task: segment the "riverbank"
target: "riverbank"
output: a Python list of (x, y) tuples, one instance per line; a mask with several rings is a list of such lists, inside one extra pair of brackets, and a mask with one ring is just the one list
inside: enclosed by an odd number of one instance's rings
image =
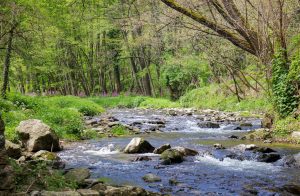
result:
[[(238, 112), (240, 116), (249, 117), (254, 117), (263, 118), (265, 113), (269, 111), (270, 103), (263, 99), (258, 99), (244, 100), (241, 102), (237, 102), (234, 97), (214, 96), (209, 92), (203, 91), (195, 90), (182, 97), (179, 101), (173, 102), (167, 99), (138, 96), (99, 97), (82, 98), (70, 96), (36, 97), (13, 94), (9, 95), (7, 100), (0, 100), (1, 111), (3, 114), (3, 118), (6, 124), (6, 137), (13, 142), (18, 140), (15, 129), (21, 121), (34, 118), (39, 119), (48, 124), (52, 127), (61, 139), (73, 141), (84, 139), (91, 139), (106, 136), (110, 136), (111, 134), (100, 135), (86, 128), (84, 120), (84, 116), (98, 116), (105, 112), (104, 108), (108, 109), (115, 108), (132, 108), (155, 109), (165, 109), (176, 110), (176, 108), (180, 110), (194, 111), (200, 113), (208, 109), (212, 109), (221, 110), (229, 112)], [(291, 138), (292, 132), (300, 131), (299, 120), (289, 117), (285, 119), (277, 119), (275, 115), (272, 120), (272, 134), (268, 134), (277, 142), (297, 143), (299, 139)], [(126, 128), (120, 127), (113, 131), (118, 135), (125, 135), (132, 132)]]

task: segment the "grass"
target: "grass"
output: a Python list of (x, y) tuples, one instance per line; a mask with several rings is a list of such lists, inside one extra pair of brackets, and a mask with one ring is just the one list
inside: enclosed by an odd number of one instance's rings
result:
[(119, 125), (118, 126), (114, 126), (111, 130), (111, 132), (113, 135), (120, 136), (129, 135), (130, 133), (130, 132), (126, 127)]
[(103, 108), (97, 104), (87, 99), (76, 97), (71, 96), (43, 97), (35, 97), (25, 96), (18, 94), (10, 94), (7, 101), (2, 99), (0, 102), (1, 107), (0, 110), (3, 114), (3, 118), (5, 122), (6, 126), (6, 137), (11, 140), (14, 141), (18, 139), (16, 134), (15, 129), (22, 120), (31, 119), (39, 119), (53, 128), (53, 129), (58, 135), (61, 138), (76, 140), (80, 138), (81, 133), (84, 128), (83, 115), (96, 115), (105, 112)]
[(176, 102), (173, 102), (167, 99), (163, 98), (155, 98), (140, 96), (119, 96), (115, 97), (92, 97), (88, 99), (92, 101), (103, 107), (108, 108), (138, 108), (136, 107), (145, 108), (151, 108), (156, 109), (169, 108), (180, 107), (180, 104)]
[(223, 111), (244, 111), (243, 114), (248, 116), (248, 112), (265, 112), (271, 110), (272, 106), (270, 102), (264, 97), (250, 97), (240, 102), (239, 103), (237, 99), (234, 95), (226, 96), (221, 92), (218, 86), (214, 85), (204, 87), (197, 89), (195, 89), (187, 93), (182, 97), (180, 99), (180, 105), (183, 107), (194, 107), (200, 109), (215, 109)]
[(17, 192), (27, 191), (28, 187), (34, 187), (37, 189), (52, 191), (60, 191), (64, 190), (68, 188), (72, 190), (78, 188), (78, 184), (74, 181), (65, 178), (62, 171), (49, 169), (49, 163), (45, 162), (37, 162), (36, 164), (32, 164), (28, 163), (24, 165), (20, 165), (11, 159), (10, 162), (10, 166), (12, 167), (14, 174), (14, 179), (16, 186), (15, 188)]

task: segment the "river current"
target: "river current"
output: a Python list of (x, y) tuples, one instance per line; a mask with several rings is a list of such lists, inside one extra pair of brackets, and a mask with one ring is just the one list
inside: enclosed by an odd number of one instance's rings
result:
[[(240, 160), (223, 157), (228, 152), (225, 150), (216, 150), (211, 146), (215, 143), (219, 143), (223, 145), (227, 148), (240, 144), (252, 143), (244, 140), (236, 140), (228, 139), (228, 136), (233, 135), (241, 136), (252, 129), (260, 127), (260, 119), (248, 119), (253, 126), (239, 130), (235, 130), (238, 124), (225, 122), (221, 124), (220, 128), (213, 129), (209, 128), (201, 128), (196, 124), (201, 120), (195, 115), (176, 115), (178, 116), (167, 115), (164, 111), (154, 110), (117, 109), (108, 111), (124, 125), (135, 123), (139, 124), (142, 131), (149, 129), (151, 120), (163, 120), (166, 127), (160, 128), (161, 132), (144, 133), (134, 136), (111, 138), (105, 138), (97, 140), (91, 140), (73, 144), (60, 153), (59, 155), (69, 168), (86, 167), (90, 169), (92, 173), (92, 178), (99, 178), (109, 183), (120, 185), (130, 185), (139, 186), (151, 191), (165, 193), (173, 195), (246, 195), (250, 194), (259, 195), (281, 195), (275, 191), (287, 183), (300, 183), (300, 169), (284, 167), (277, 163), (271, 163), (259, 162), (254, 159)], [(155, 147), (168, 143), (172, 146), (181, 146), (190, 148), (201, 152), (199, 156), (191, 157), (187, 157), (183, 163), (165, 166), (160, 164), (159, 155), (150, 153), (144, 154), (125, 154), (120, 151), (130, 142), (133, 137), (141, 137), (147, 140)], [(284, 146), (273, 144), (268, 146), (275, 150), (282, 156), (299, 153), (300, 149), (293, 146)], [(162, 182), (148, 183), (143, 181), (142, 177), (149, 173), (153, 173), (161, 178)], [(148, 156), (153, 160), (133, 162), (132, 160), (138, 156)], [(255, 143), (259, 146), (263, 146), (268, 145), (261, 143)], [(177, 183), (170, 183), (170, 180)]]

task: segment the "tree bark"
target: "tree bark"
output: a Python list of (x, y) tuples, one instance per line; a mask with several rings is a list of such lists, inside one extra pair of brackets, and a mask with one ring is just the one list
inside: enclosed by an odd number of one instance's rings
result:
[(13, 40), (14, 32), (15, 27), (14, 27), (10, 30), (9, 34), (7, 47), (5, 59), (3, 71), (3, 83), (2, 87), (1, 94), (3, 98), (6, 98), (6, 92), (8, 87), (9, 79), (9, 74), (10, 64), (12, 49), (12, 44)]

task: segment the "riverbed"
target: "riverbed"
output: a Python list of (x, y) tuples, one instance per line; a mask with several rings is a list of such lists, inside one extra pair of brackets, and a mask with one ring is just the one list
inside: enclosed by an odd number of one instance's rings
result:
[[(186, 115), (168, 115), (164, 111), (154, 110), (118, 109), (108, 111), (110, 115), (118, 119), (122, 124), (127, 125), (135, 123), (139, 125), (142, 133), (136, 136), (118, 137), (106, 138), (74, 143), (64, 150), (59, 155), (69, 168), (78, 167), (85, 167), (90, 169), (92, 173), (92, 178), (99, 178), (102, 180), (115, 185), (132, 185), (142, 187), (150, 191), (170, 194), (175, 195), (239, 195), (252, 193), (259, 195), (276, 195), (277, 190), (288, 183), (291, 184), (300, 182), (300, 173), (299, 169), (281, 166), (279, 161), (272, 163), (258, 162), (255, 158), (244, 160), (232, 159), (225, 156), (228, 150), (218, 150), (213, 148), (213, 143), (219, 143), (228, 148), (241, 144), (254, 143), (249, 141), (227, 138), (232, 135), (241, 136), (254, 129), (260, 127), (260, 119), (249, 118), (246, 123), (251, 123), (252, 127), (241, 127), (237, 128), (240, 124), (236, 122), (220, 122), (220, 128), (199, 128), (198, 123), (204, 120), (197, 115), (192, 114)], [(179, 164), (165, 166), (160, 164), (159, 155), (150, 153), (144, 154), (125, 154), (120, 151), (128, 144), (133, 137), (141, 137), (147, 140), (155, 147), (168, 143), (172, 146), (181, 146), (191, 148), (200, 152), (198, 156), (190, 157), (186, 157), (184, 162)], [(285, 146), (274, 144), (270, 144), (256, 143), (257, 146), (267, 146), (277, 151), (282, 157), (299, 153), (300, 149), (296, 146)], [(149, 173), (155, 174), (161, 178), (161, 182), (149, 183), (143, 181), (142, 177)], [(150, 126), (154, 126), (149, 122), (157, 120), (164, 121), (164, 125), (157, 131), (146, 133)], [(139, 156), (148, 156), (153, 160), (133, 162), (132, 160)]]

